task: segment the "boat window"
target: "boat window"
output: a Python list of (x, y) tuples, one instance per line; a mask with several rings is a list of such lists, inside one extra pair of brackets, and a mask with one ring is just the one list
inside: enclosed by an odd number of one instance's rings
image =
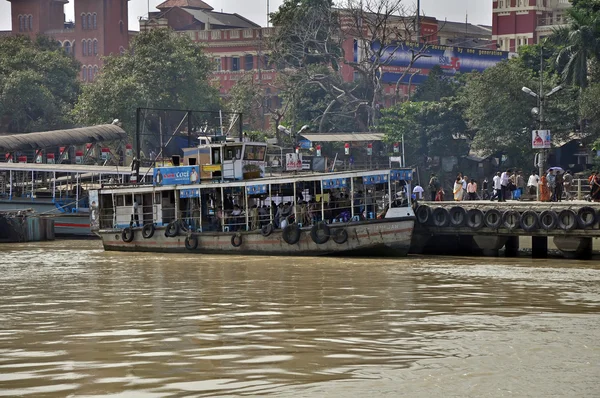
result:
[(224, 148), (225, 155), (224, 153), (224, 160), (228, 160), (241, 159), (241, 147), (239, 146), (228, 146)]
[(254, 145), (246, 145), (244, 155), (244, 160), (264, 161), (265, 159), (265, 155), (266, 149), (264, 146)]
[(154, 204), (161, 204), (161, 195), (160, 193), (156, 193), (154, 196)]
[(117, 206), (121, 207), (124, 206), (124, 199), (123, 195), (118, 195), (117, 197), (116, 195), (117, 202)]
[(131, 195), (126, 195), (125, 198), (125, 206), (132, 206), (133, 204), (133, 199)]

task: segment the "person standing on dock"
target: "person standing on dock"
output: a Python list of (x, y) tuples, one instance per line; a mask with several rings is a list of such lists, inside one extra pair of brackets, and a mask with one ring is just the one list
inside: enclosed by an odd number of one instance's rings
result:
[(477, 185), (476, 181), (472, 179), (468, 184), (467, 186), (467, 190), (468, 200), (477, 200)]
[(500, 179), (501, 187), (500, 191), (499, 202), (506, 202), (506, 199), (510, 192), (509, 188), (510, 176), (512, 171), (513, 170), (509, 169), (504, 172), (501, 175)]
[(462, 200), (466, 200), (467, 198), (467, 184), (469, 180), (467, 175), (462, 178), (462, 190), (463, 188)]
[(547, 181), (547, 184), (550, 191), (550, 201), (555, 202), (556, 200), (556, 177), (553, 170), (549, 170), (546, 177)]
[(565, 194), (566, 200), (573, 200), (573, 197), (571, 193), (572, 186), (573, 180), (574, 179), (572, 174), (570, 170), (567, 170), (563, 177), (564, 190)]
[(454, 199), (456, 201), (462, 201), (463, 197), (463, 187), (462, 183), (463, 181), (459, 175), (456, 179), (453, 189)]
[(435, 201), (436, 196), (438, 191), (439, 191), (440, 184), (438, 179), (435, 173), (431, 173), (431, 174), (428, 186), (429, 191), (430, 195), (431, 201)]
[(493, 188), (494, 192), (492, 196), (491, 201), (497, 200), (500, 201), (501, 185), (501, 176), (500, 172), (497, 172), (495, 176), (493, 178)]
[(527, 188), (528, 192), (531, 196), (536, 194), (539, 182), (540, 179), (535, 170), (533, 170), (528, 180), (527, 184)]

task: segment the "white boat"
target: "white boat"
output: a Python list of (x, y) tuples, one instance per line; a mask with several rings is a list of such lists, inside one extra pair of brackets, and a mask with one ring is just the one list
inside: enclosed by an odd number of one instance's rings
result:
[(117, 184), (105, 186), (96, 192), (90, 192), (90, 201), (97, 204), (92, 206), (92, 229), (101, 237), (105, 250), (124, 251), (207, 253), (218, 254), (301, 255), (307, 256), (359, 254), (380, 256), (387, 255), (406, 255), (409, 250), (415, 219), (408, 194), (413, 171), (405, 169), (368, 170), (328, 173), (309, 173), (263, 178), (267, 144), (246, 142), (201, 145), (197, 148), (184, 149), (184, 165), (154, 168), (152, 184), (134, 186)]

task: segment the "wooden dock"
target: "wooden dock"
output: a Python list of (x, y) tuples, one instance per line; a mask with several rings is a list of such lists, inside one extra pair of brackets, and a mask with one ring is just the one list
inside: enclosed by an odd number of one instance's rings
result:
[(584, 201), (550, 202), (535, 202), (510, 201), (501, 203), (488, 201), (463, 201), (459, 202), (419, 202), (415, 212), (417, 218), (411, 252), (416, 253), (439, 254), (480, 254), (497, 257), (502, 247), (507, 256), (515, 256), (519, 250), (519, 238), (531, 237), (533, 258), (543, 258), (548, 255), (548, 238), (552, 238), (555, 245), (566, 258), (588, 258), (592, 254), (594, 238), (600, 238), (600, 204)]
[(29, 210), (5, 211), (0, 212), (0, 243), (32, 242), (39, 241), (55, 240), (54, 218), (51, 216), (41, 216)]

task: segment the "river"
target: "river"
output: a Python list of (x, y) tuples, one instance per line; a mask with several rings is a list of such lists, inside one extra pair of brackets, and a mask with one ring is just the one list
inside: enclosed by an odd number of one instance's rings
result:
[(599, 397), (600, 391), (600, 263), (592, 261), (426, 257), (392, 259), (201, 256), (103, 252), (99, 241), (59, 241), (44, 243), (0, 245), (0, 396), (61, 397), (142, 397), (266, 396), (281, 397)]

